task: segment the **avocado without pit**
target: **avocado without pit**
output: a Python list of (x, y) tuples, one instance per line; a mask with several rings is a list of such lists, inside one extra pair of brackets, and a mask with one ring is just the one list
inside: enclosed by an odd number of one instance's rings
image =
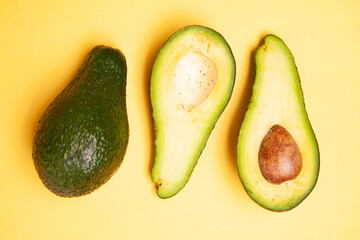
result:
[(307, 197), (314, 187), (317, 181), (319, 170), (319, 151), (317, 141), (306, 111), (298, 73), (292, 53), (281, 39), (274, 35), (267, 35), (255, 53), (255, 80), (252, 93), (246, 114), (240, 129), (237, 146), (237, 167), (242, 184), (249, 195), (255, 202), (267, 209), (280, 212), (289, 210), (297, 206)]
[(230, 99), (235, 79), (235, 61), (229, 45), (219, 33), (206, 27), (193, 25), (180, 29), (168, 39), (159, 52), (154, 64), (151, 79), (151, 100), (155, 132), (155, 157), (152, 172), (152, 180), (157, 188), (157, 193), (160, 198), (169, 198), (178, 193), (187, 183), (200, 155), (215, 124)]
[(88, 55), (75, 76), (65, 89), (54, 99), (46, 109), (38, 124), (33, 143), (33, 159), (38, 175), (45, 186), (56, 195), (63, 197), (76, 197), (91, 193), (105, 183), (118, 169), (125, 155), (129, 136), (129, 128), (126, 105), (126, 80), (127, 70), (125, 57), (120, 50), (105, 46), (96, 46)]

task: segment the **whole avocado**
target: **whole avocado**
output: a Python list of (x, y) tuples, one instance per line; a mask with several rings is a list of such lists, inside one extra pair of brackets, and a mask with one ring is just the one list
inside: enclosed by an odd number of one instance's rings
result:
[(33, 143), (33, 158), (36, 169), (44, 185), (55, 194), (62, 197), (75, 197), (88, 194), (100, 187), (114, 174), (119, 167), (125, 155), (129, 136), (129, 128), (126, 105), (126, 82), (127, 70), (125, 58), (121, 51), (110, 47), (102, 46), (96, 46), (89, 54), (73, 79), (68, 85), (49, 105), (42, 116), (37, 127)]

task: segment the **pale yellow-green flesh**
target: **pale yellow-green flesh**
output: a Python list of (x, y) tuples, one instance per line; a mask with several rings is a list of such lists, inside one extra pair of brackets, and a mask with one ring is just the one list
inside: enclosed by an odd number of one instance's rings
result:
[[(291, 209), (301, 202), (309, 193), (315, 185), (318, 174), (319, 160), (317, 143), (306, 113), (297, 71), (291, 53), (283, 42), (275, 36), (270, 35), (265, 38), (263, 45), (259, 47), (256, 53), (256, 69), (255, 82), (252, 95), (250, 101), (239, 135), (238, 146), (238, 167), (240, 176), (245, 188), (251, 197), (262, 206), (271, 210), (280, 211)], [(293, 180), (288, 181), (278, 185), (267, 182), (262, 175), (259, 167), (258, 158), (259, 148), (264, 137), (270, 128), (276, 124), (283, 126), (292, 136), (295, 140), (300, 150), (302, 158), (302, 168), (300, 174)]]
[[(205, 145), (206, 141), (218, 118), (229, 100), (232, 90), (234, 80), (235, 68), (234, 60), (231, 51), (223, 38), (217, 33), (209, 29), (197, 26), (192, 26), (179, 31), (169, 39), (160, 51), (154, 65), (153, 70), (151, 84), (151, 96), (155, 129), (155, 156), (154, 165), (152, 171), (152, 180), (158, 187), (158, 196), (165, 198), (170, 197), (176, 194), (187, 182), (201, 152)], [(215, 85), (208, 96), (199, 104), (190, 108), (184, 107), (178, 97), (174, 82), (174, 76), (176, 64), (183, 55), (188, 52), (195, 52), (203, 54), (214, 62), (217, 68), (218, 75)]]

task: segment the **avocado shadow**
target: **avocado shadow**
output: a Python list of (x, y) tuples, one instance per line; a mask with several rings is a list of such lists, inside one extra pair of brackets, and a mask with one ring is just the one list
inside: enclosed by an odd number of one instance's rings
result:
[(236, 173), (236, 175), (238, 174), (236, 168), (237, 146), (238, 136), (242, 122), (243, 122), (248, 105), (252, 91), (252, 87), (254, 83), (255, 59), (255, 54), (256, 48), (252, 48), (249, 62), (248, 73), (246, 78), (246, 82), (236, 108), (235, 113), (231, 121), (229, 130), (228, 139), (228, 151), (231, 161), (231, 165), (234, 166), (235, 164), (235, 168), (232, 167)]
[(228, 149), (229, 159), (231, 160), (230, 164), (232, 169), (233, 169), (235, 174), (238, 175), (237, 166), (237, 147), (239, 132), (247, 110), (250, 99), (255, 78), (255, 53), (257, 49), (263, 41), (264, 38), (267, 34), (267, 32), (262, 32), (264, 33), (259, 34), (260, 37), (256, 45), (252, 46), (249, 56), (249, 63), (247, 76), (245, 81), (246, 82), (236, 108), (235, 113), (231, 121), (229, 130), (228, 139), (228, 145), (227, 143)]

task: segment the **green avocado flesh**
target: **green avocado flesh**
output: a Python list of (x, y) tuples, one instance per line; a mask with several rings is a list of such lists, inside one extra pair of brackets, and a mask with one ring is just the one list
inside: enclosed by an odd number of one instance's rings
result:
[(103, 46), (97, 46), (91, 51), (73, 79), (69, 84), (49, 105), (40, 119), (35, 135), (33, 145), (33, 158), (35, 166), (40, 178), (45, 186), (56, 195), (64, 197), (75, 197), (87, 194), (98, 188), (103, 184), (116, 172), (122, 161), (126, 151), (129, 135), (129, 130), (126, 106), (126, 80), (127, 70), (125, 57), (119, 50)]
[(231, 95), (235, 78), (235, 62), (230, 47), (221, 35), (215, 31), (201, 26), (188, 26), (178, 31), (170, 37), (159, 52), (154, 64), (151, 79), (151, 95), (155, 132), (155, 157), (152, 172), (152, 181), (156, 184), (158, 197), (168, 198), (173, 196), (183, 188), (188, 180), (215, 124), (228, 102)]
[[(264, 208), (274, 211), (284, 211), (292, 209), (300, 203), (311, 191), (314, 187), (318, 178), (319, 166), (319, 152), (317, 142), (306, 112), (298, 74), (294, 59), (290, 51), (282, 40), (273, 35), (267, 35), (264, 40), (255, 53), (255, 81), (252, 94), (245, 117), (240, 130), (237, 147), (237, 163), (239, 175), (242, 183), (247, 192), (252, 199)], [(302, 166), (300, 171), (295, 178), (278, 184), (271, 183), (264, 178), (259, 166), (259, 150), (264, 138), (270, 130), (275, 128), (285, 130), (292, 136), (292, 140), (288, 141), (295, 141), (300, 152), (302, 161)]]

